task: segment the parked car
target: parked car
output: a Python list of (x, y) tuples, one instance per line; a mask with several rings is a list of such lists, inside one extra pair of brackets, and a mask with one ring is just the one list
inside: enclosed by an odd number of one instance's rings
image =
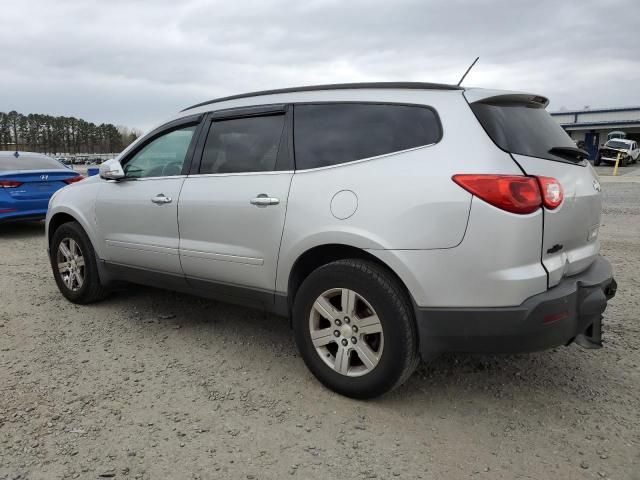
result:
[(71, 170), (55, 159), (38, 153), (1, 151), (0, 156), (0, 222), (24, 220), (41, 220), (45, 218), (49, 199), (59, 189), (83, 179), (79, 174)]
[[(598, 229), (601, 209), (601, 187), (584, 151), (580, 150), (545, 110), (548, 100), (538, 95), (423, 83), (377, 83), (332, 85), (268, 91), (217, 99), (185, 109), (100, 167), (100, 174), (53, 196), (47, 218), (47, 235), (53, 275), (63, 296), (79, 305), (102, 299), (116, 281), (129, 281), (235, 302), (289, 316), (302, 357), (313, 374), (328, 387), (349, 397), (368, 398), (382, 394), (405, 382), (420, 360), (445, 351), (486, 352), (530, 352), (576, 342), (587, 347), (601, 346), (601, 315), (616, 289), (609, 262), (599, 255)], [(461, 144), (474, 155), (460, 155)]]
[(628, 139), (613, 139), (608, 141), (600, 149), (594, 163), (596, 165), (600, 165), (602, 161), (609, 162), (616, 162), (619, 154), (620, 156), (619, 166), (626, 166), (631, 163), (636, 163), (640, 154), (640, 149), (636, 141)]

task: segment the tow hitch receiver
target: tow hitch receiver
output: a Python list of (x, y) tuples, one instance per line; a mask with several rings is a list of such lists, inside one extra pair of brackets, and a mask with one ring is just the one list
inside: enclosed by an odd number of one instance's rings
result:
[(595, 349), (602, 348), (602, 314), (582, 333), (577, 335), (575, 339), (575, 343), (586, 349)]
[(593, 349), (602, 348), (602, 314), (606, 306), (607, 301), (616, 295), (617, 285), (616, 280), (612, 279), (606, 286), (593, 288), (582, 288), (579, 290), (578, 303), (578, 315), (586, 319), (593, 319), (586, 329), (581, 333), (577, 335), (574, 341), (584, 348)]

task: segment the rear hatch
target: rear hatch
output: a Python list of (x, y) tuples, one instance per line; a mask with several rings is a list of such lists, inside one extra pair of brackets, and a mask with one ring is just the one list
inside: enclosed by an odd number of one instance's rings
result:
[(594, 170), (586, 159), (587, 153), (579, 150), (571, 139), (545, 109), (548, 102), (546, 98), (534, 95), (515, 93), (497, 93), (481, 90), (467, 90), (465, 95), (476, 117), (497, 146), (510, 153), (525, 175), (552, 177), (559, 181), (564, 191), (564, 201), (554, 210), (545, 209), (543, 213), (544, 223), (541, 254), (541, 261), (548, 273), (548, 287), (558, 284), (563, 277), (576, 274), (588, 268), (599, 253), (598, 229), (601, 213), (601, 188)]

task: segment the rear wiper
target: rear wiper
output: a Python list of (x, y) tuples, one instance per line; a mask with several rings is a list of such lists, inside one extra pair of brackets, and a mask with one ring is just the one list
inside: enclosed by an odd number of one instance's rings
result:
[(589, 153), (582, 149), (575, 147), (552, 147), (549, 151), (549, 153), (554, 154), (565, 157), (570, 159), (579, 161), (583, 159), (589, 159)]

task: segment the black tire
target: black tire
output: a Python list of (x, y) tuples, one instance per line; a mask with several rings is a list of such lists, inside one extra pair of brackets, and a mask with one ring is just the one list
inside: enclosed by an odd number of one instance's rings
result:
[[(76, 222), (69, 222), (61, 225), (53, 234), (50, 249), (50, 261), (54, 277), (57, 285), (61, 293), (70, 301), (77, 304), (85, 304), (97, 301), (107, 296), (109, 292), (100, 282), (94, 249), (86, 233), (80, 225)], [(79, 248), (84, 259), (84, 280), (81, 286), (76, 290), (72, 290), (66, 285), (58, 268), (57, 254), (60, 243), (66, 239), (71, 239), (75, 241)]]
[[(295, 297), (293, 308), (293, 321), (295, 337), (298, 348), (307, 366), (317, 379), (329, 388), (345, 396), (362, 399), (373, 398), (388, 392), (405, 382), (414, 371), (419, 362), (418, 339), (412, 304), (406, 292), (393, 275), (384, 268), (371, 261), (356, 259), (347, 259), (333, 262), (320, 267), (314, 271), (304, 280)], [(379, 318), (384, 338), (384, 345), (378, 362), (373, 369), (363, 375), (354, 377), (344, 375), (336, 371), (323, 360), (311, 341), (310, 322), (311, 310), (317, 298), (325, 292), (335, 288), (351, 289), (368, 302)]]
[(626, 167), (628, 165), (628, 161), (627, 158), (622, 158), (619, 163), (620, 166), (622, 167)]
[(594, 161), (594, 165), (597, 166), (599, 166), (601, 164), (602, 160), (601, 161), (601, 156), (598, 154), (595, 159)]

